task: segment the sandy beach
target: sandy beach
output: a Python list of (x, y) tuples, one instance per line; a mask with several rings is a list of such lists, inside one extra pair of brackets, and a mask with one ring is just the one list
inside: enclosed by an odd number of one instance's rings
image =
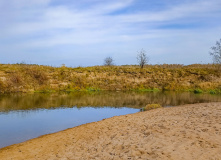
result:
[(86, 124), (59, 132), (52, 134), (42, 136), (25, 142), (0, 149), (0, 160), (30, 160), (34, 159), (45, 160), (58, 160), (80, 159), (84, 160), (89, 159), (117, 159), (115, 160), (122, 159), (162, 159), (181, 160), (206, 159), (217, 160), (221, 159), (221, 103), (204, 103), (202, 104), (197, 104), (178, 106), (179, 107), (161, 108), (152, 110), (123, 116), (114, 117), (97, 122)]

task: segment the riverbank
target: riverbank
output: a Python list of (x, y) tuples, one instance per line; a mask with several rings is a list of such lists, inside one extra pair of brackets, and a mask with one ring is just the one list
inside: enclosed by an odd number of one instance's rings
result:
[(0, 149), (0, 156), (2, 160), (14, 159), (18, 160), (23, 159), (129, 159), (212, 159), (220, 159), (221, 155), (221, 103), (203, 103), (167, 108), (161, 108), (149, 111), (106, 119), (98, 122), (90, 123), (56, 133), (44, 136), (19, 144)]
[(103, 91), (138, 91), (142, 92), (173, 91), (188, 91), (196, 93), (200, 93), (204, 92), (214, 94), (221, 93), (221, 72), (218, 68), (218, 65), (206, 64), (195, 64), (186, 66), (177, 64), (147, 65), (142, 69), (137, 66), (130, 65), (126, 66), (104, 66), (82, 67), (73, 68), (64, 66), (60, 67), (54, 67), (38, 65), (24, 64), (0, 64), (0, 93), (25, 92), (71, 92), (82, 91), (86, 92)]

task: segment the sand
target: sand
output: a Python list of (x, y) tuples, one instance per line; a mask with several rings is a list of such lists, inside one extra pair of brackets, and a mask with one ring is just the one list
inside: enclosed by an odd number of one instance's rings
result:
[(212, 159), (216, 160), (221, 159), (221, 103), (206, 103), (202, 104), (197, 104), (166, 108), (161, 108), (143, 112), (122, 116), (115, 117), (96, 122), (83, 125), (56, 133), (42, 136), (41, 137), (0, 149), (0, 159), (3, 160), (22, 160), (26, 159), (30, 160), (34, 159), (45, 160), (57, 160), (80, 159), (84, 160), (89, 159), (102, 159), (106, 160), (111, 159), (169, 159), (179, 160), (206, 159)]

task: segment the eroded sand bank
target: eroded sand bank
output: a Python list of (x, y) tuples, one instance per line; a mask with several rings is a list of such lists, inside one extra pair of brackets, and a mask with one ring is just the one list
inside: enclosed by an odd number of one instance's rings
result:
[(48, 159), (83, 159), (81, 160), (90, 159), (174, 159), (217, 159), (221, 159), (221, 103), (207, 103), (203, 104), (188, 105), (170, 108), (162, 108), (149, 111), (106, 119), (101, 121), (84, 125), (56, 133), (40, 137), (23, 143), (0, 149), (0, 159), (4, 160), (11, 159), (19, 160), (22, 159), (39, 159), (43, 160)]

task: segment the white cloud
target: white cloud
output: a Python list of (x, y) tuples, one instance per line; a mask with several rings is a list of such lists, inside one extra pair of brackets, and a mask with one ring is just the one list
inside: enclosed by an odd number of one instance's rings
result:
[(132, 14), (119, 16), (117, 17), (121, 20), (120, 21), (133, 23), (138, 22), (159, 22), (173, 20), (178, 20), (184, 18), (204, 17), (211, 14), (211, 12), (221, 11), (220, 10), (221, 2), (217, 1), (201, 1), (195, 2), (194, 0), (194, 2), (186, 4), (181, 4), (176, 6), (172, 6), (168, 8), (165, 10), (157, 12), (143, 12)]
[[(1, 33), (0, 41), (5, 42), (0, 45), (3, 51), (7, 50), (7, 46), (13, 46), (9, 49), (12, 53), (14, 47), (16, 51), (22, 52), (27, 49), (34, 50), (39, 48), (43, 48), (47, 49), (59, 46), (62, 48), (63, 45), (77, 45), (81, 46), (94, 45), (98, 52), (107, 52), (102, 50), (102, 45), (109, 45), (113, 48), (118, 44), (127, 45), (135, 45), (132, 47), (140, 49), (141, 45), (152, 46), (153, 49), (155, 44), (151, 41), (158, 41), (160, 46), (165, 41), (177, 43), (174, 50), (174, 45), (168, 43), (167, 47), (172, 49), (165, 49), (165, 54), (170, 54), (169, 51), (179, 51), (179, 47), (184, 43), (194, 48), (194, 44), (200, 45), (209, 41), (217, 36), (215, 29), (219, 30), (220, 22), (212, 19), (218, 19), (221, 14), (220, 10), (221, 2), (218, 0), (203, 1), (205, 0), (191, 1), (185, 1), (172, 6), (172, 2), (167, 6), (157, 11), (153, 10), (139, 10), (139, 8), (134, 9), (130, 14), (122, 11), (118, 14), (111, 14), (117, 11), (131, 7), (138, 1), (134, 0), (120, 0), (106, 1), (92, 0), (94, 1), (85, 0), (78, 2), (73, 2), (69, 5), (65, 4), (60, 5), (56, 4), (52, 5), (53, 1), (47, 0), (22, 0), (18, 1), (14, 0), (10, 0), (6, 1), (0, 0), (1, 17), (0, 20)], [(182, 26), (187, 24), (196, 23), (200, 18), (201, 28), (189, 28), (185, 29), (179, 28), (164, 28), (161, 26), (178, 24)], [(202, 43), (198, 42), (199, 39), (203, 39), (204, 35), (211, 35), (211, 38), (202, 40)], [(163, 55), (163, 49), (155, 49), (158, 56), (161, 51)], [(211, 32), (210, 22), (214, 25)], [(191, 43), (187, 44), (186, 41), (193, 39)], [(83, 2), (89, 6), (82, 7)], [(206, 21), (208, 26), (202, 26)], [(178, 39), (178, 42), (174, 41), (173, 38)], [(112, 48), (113, 53), (117, 51)], [(118, 50), (121, 48), (118, 45)], [(121, 47), (122, 50), (126, 47)], [(195, 36), (200, 38), (193, 38)], [(196, 50), (199, 48), (195, 46)]]

